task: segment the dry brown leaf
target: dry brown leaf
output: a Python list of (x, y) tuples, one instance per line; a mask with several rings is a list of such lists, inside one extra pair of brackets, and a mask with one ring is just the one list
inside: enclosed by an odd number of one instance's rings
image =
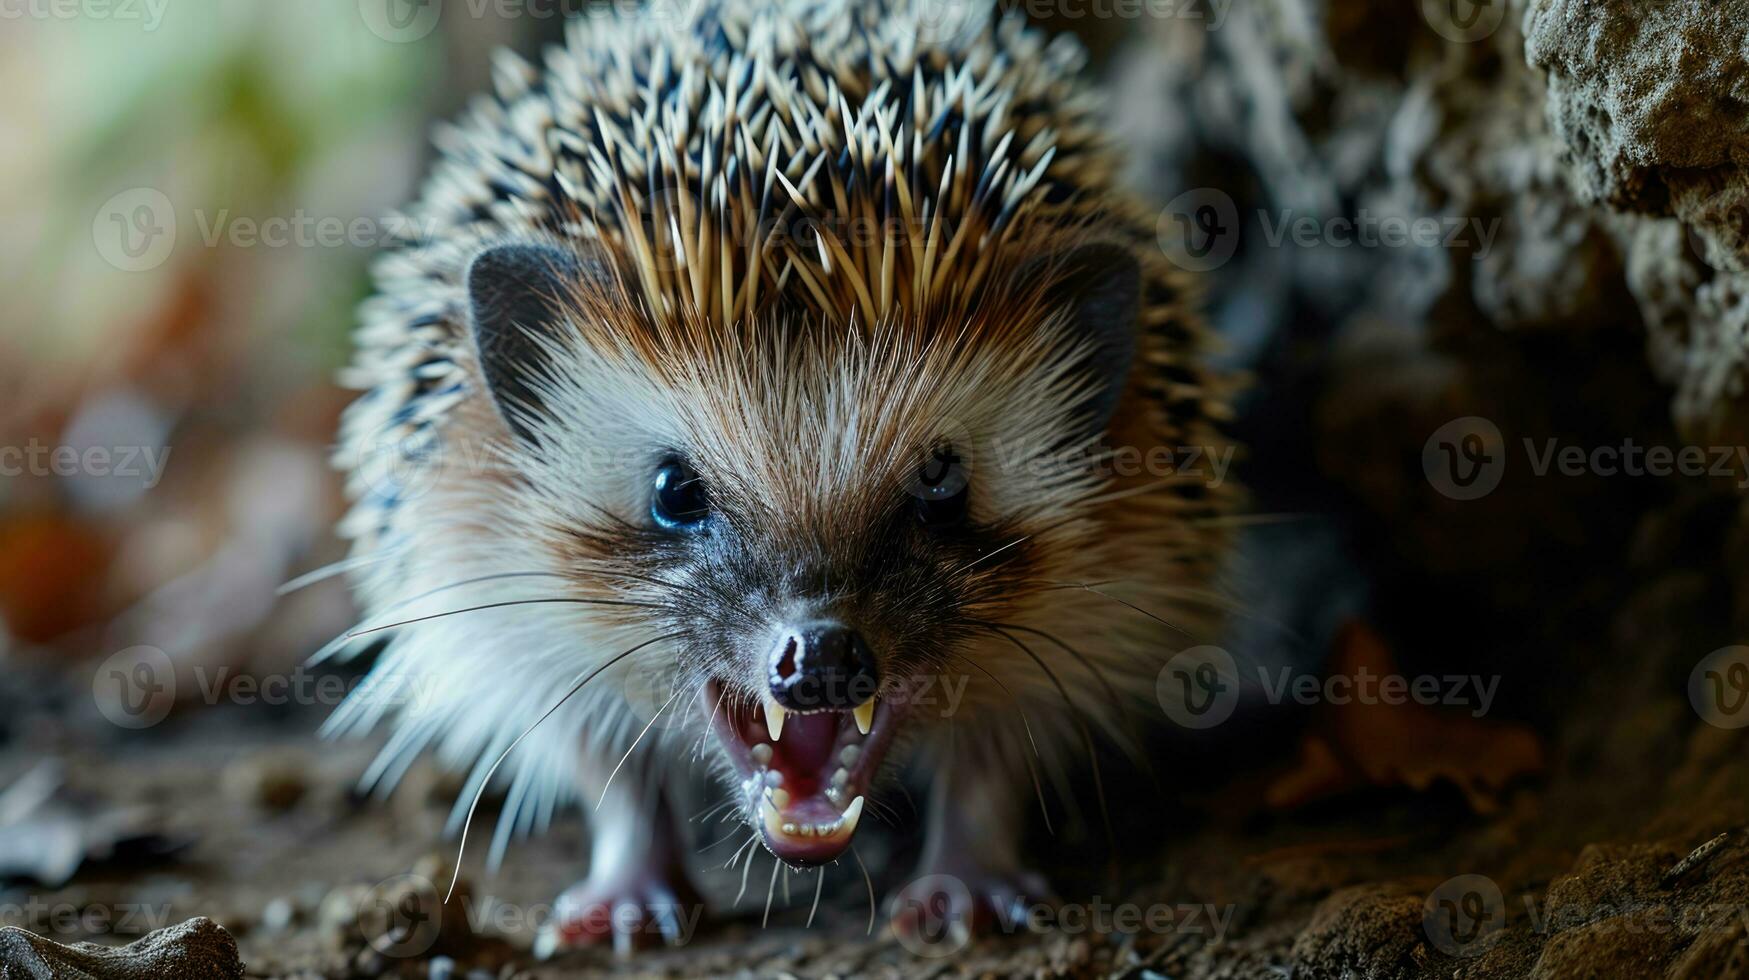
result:
[[(1265, 798), (1272, 807), (1289, 808), (1364, 787), (1407, 787), (1423, 792), (1442, 780), (1456, 786), (1474, 811), (1487, 814), (1497, 809), (1496, 793), (1517, 777), (1542, 771), (1545, 761), (1541, 740), (1530, 728), (1516, 723), (1487, 720), (1411, 702), (1397, 704), (1376, 700), (1322, 708), (1302, 744), (1298, 765), (1271, 785)], [(1368, 625), (1352, 621), (1339, 632), (1327, 676), (1399, 676), (1401, 672), (1381, 636)]]

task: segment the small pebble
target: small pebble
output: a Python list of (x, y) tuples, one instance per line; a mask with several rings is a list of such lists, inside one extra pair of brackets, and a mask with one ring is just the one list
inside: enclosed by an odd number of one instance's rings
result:
[(274, 933), (283, 932), (290, 928), (296, 917), (296, 908), (290, 899), (283, 897), (272, 899), (263, 909), (260, 916), (260, 925), (263, 930)]
[(294, 751), (265, 751), (254, 754), (229, 765), (221, 775), (221, 784), (233, 798), (267, 811), (280, 812), (292, 809), (305, 797), (309, 787), (305, 775), (309, 767), (309, 759)]

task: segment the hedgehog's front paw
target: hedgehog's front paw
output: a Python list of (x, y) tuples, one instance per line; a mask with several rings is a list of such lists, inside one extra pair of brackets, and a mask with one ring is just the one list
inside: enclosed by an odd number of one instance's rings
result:
[(538, 959), (547, 959), (563, 951), (596, 945), (610, 940), (616, 953), (622, 954), (663, 943), (674, 947), (689, 942), (702, 916), (703, 902), (681, 871), (647, 870), (594, 875), (563, 893), (555, 904), (553, 918), (538, 934), (533, 951)]
[(997, 871), (950, 866), (940, 870), (925, 870), (893, 896), (889, 905), (890, 924), (903, 945), (920, 955), (945, 956), (964, 946), (973, 935), (1012, 934), (1029, 929), (1034, 908), (1054, 905), (1056, 900), (1042, 876), (1023, 869)]

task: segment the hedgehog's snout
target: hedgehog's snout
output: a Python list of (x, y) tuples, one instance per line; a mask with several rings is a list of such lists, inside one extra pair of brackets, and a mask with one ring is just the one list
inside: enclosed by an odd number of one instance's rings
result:
[(871, 701), (878, 692), (880, 681), (879, 665), (873, 650), (858, 630), (834, 621), (817, 621), (781, 629), (767, 656), (768, 682), (772, 699), (783, 708), (794, 711), (849, 710)]

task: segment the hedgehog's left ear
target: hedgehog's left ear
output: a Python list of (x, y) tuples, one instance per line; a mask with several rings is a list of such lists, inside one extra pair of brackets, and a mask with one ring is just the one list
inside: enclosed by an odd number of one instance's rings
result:
[(466, 280), (473, 333), (482, 373), (500, 413), (513, 432), (526, 442), (536, 442), (526, 422), (529, 413), (542, 410), (541, 382), (553, 379), (550, 359), (551, 341), (558, 341), (566, 323), (564, 299), (587, 281), (606, 277), (599, 263), (587, 260), (572, 251), (547, 245), (509, 244), (490, 248), (476, 256), (467, 269)]
[(1069, 337), (1088, 341), (1092, 349), (1083, 365), (1100, 385), (1084, 404), (1091, 429), (1103, 433), (1124, 390), (1134, 360), (1142, 278), (1139, 263), (1129, 249), (1110, 243), (1091, 243), (1031, 263), (1021, 270), (1019, 282), (1025, 286), (1047, 276), (1051, 284), (1045, 297), (1051, 309), (1064, 311), (1069, 319)]

